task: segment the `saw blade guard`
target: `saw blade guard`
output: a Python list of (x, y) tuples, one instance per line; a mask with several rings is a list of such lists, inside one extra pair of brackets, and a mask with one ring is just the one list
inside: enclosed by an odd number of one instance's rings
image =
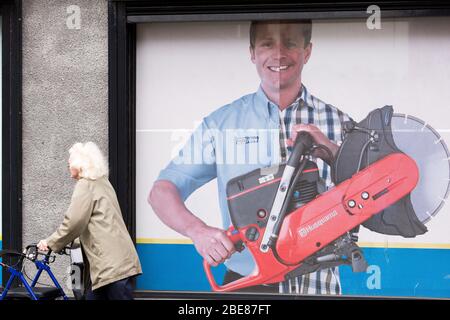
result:
[(387, 106), (372, 111), (365, 119), (358, 123), (351, 121), (344, 124), (344, 140), (338, 151), (332, 171), (332, 179), (335, 184), (341, 183), (372, 163), (392, 153), (401, 152), (412, 158), (416, 163), (419, 169), (419, 183), (413, 191), (363, 224), (367, 228), (375, 232), (390, 235), (399, 235), (408, 238), (423, 234), (428, 230), (425, 225), (442, 207), (449, 191), (449, 180), (450, 172), (448, 148), (443, 140), (435, 130), (424, 122), (414, 117), (400, 114), (394, 114), (392, 106)]

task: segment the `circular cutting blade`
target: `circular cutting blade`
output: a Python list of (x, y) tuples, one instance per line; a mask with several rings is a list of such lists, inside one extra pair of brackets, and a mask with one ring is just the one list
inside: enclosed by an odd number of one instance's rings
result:
[(398, 114), (394, 114), (391, 121), (393, 138), (398, 148), (413, 159), (417, 164), (419, 171), (419, 181), (416, 187), (411, 193), (411, 201), (418, 219), (423, 223), (427, 222), (442, 208), (449, 193), (450, 177), (450, 155), (447, 147), (441, 136), (430, 126), (421, 120), (410, 115)]

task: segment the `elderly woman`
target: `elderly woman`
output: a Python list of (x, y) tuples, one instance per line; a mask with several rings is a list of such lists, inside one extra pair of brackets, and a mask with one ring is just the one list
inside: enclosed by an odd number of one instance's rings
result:
[(142, 273), (140, 262), (136, 250), (123, 220), (116, 194), (107, 177), (108, 173), (108, 166), (99, 148), (92, 142), (74, 144), (69, 151), (69, 166), (71, 177), (77, 180), (70, 205), (60, 226), (50, 237), (38, 243), (38, 248), (43, 251), (50, 249), (57, 252), (77, 238), (79, 238), (88, 266), (92, 284), (92, 288), (87, 294), (86, 299), (93, 300), (105, 300), (132, 299), (132, 293), (131, 278)]

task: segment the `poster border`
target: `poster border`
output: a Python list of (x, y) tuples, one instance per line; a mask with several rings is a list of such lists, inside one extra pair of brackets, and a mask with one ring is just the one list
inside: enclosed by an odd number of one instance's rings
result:
[[(0, 7), (2, 20), (2, 142), (2, 249), (22, 250), (22, 0), (17, 0), (3, 1)], [(2, 280), (3, 284), (8, 280), (9, 274), (6, 268), (2, 268)], [(3, 261), (11, 265), (15, 263), (16, 258), (8, 257), (3, 257)]]
[[(450, 16), (450, 3), (445, 1), (364, 1), (331, 3), (327, 2), (247, 1), (220, 1), (211, 3), (206, 1), (115, 1), (109, 0), (108, 7), (109, 116), (109, 149), (110, 181), (116, 189), (125, 222), (134, 242), (136, 243), (136, 203), (135, 194), (136, 172), (135, 168), (136, 160), (136, 29), (137, 23), (156, 22), (180, 22), (257, 20), (298, 18), (331, 19), (358, 18), (368, 17), (367, 6), (374, 4), (379, 5), (383, 17), (395, 18), (412, 17)], [(136, 291), (137, 297), (150, 298), (154, 297), (177, 298), (221, 299), (225, 298), (248, 299), (276, 299), (279, 295), (237, 294), (224, 294), (197, 292)], [(283, 296), (282, 299), (301, 299), (297, 296)]]

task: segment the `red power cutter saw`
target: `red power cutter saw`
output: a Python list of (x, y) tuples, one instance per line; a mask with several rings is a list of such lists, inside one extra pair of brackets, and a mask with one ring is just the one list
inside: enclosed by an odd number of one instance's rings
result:
[[(314, 150), (326, 147), (314, 145), (310, 135), (304, 131), (298, 134), (293, 150), (286, 164), (271, 168), (258, 169), (229, 181), (227, 185), (228, 205), (232, 223), (227, 233), (239, 252), (248, 247), (257, 265), (251, 274), (222, 286), (217, 285), (208, 263), (204, 261), (205, 271), (213, 291), (233, 291), (251, 286), (279, 282), (322, 269), (345, 264), (351, 265), (354, 272), (364, 272), (368, 266), (357, 243), (356, 232), (361, 224), (372, 231), (385, 234), (412, 237), (428, 232), (424, 224), (441, 208), (449, 190), (448, 179), (441, 179), (450, 173), (448, 160), (439, 170), (426, 174), (433, 176), (429, 181), (446, 180), (446, 186), (437, 191), (443, 193), (439, 201), (411, 199), (411, 192), (418, 186), (420, 169), (424, 165), (423, 148), (430, 155), (449, 160), (449, 152), (444, 142), (434, 130), (416, 118), (404, 115), (394, 115), (391, 105), (372, 111), (360, 124), (353, 121), (343, 123), (344, 138), (332, 167), (331, 177), (335, 186), (327, 191), (320, 176), (317, 164), (309, 159)], [(424, 181), (419, 188), (421, 192), (430, 186)], [(419, 136), (410, 133), (421, 132)]]

